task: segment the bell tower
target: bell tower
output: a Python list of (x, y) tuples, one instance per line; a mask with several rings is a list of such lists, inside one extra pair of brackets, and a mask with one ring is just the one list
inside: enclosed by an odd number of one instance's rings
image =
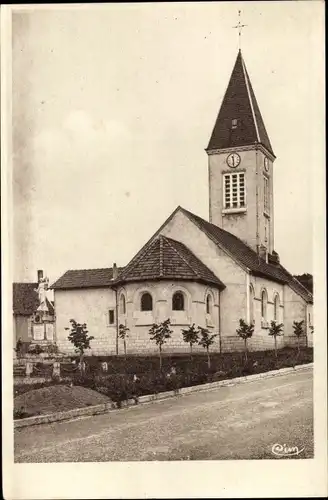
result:
[(230, 232), (245, 242), (262, 256), (272, 253), (274, 246), (274, 233), (273, 164), (275, 157), (255, 96), (240, 49), (220, 108), (207, 149), (209, 177), (209, 218), (210, 222)]

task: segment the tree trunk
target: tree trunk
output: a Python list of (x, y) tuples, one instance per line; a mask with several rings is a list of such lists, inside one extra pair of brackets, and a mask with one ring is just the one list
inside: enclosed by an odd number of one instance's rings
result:
[(297, 336), (298, 351), (298, 355), (300, 355), (300, 336)]
[(190, 358), (192, 361), (192, 343), (190, 343)]
[(83, 377), (85, 373), (84, 358), (84, 353), (82, 353), (80, 354), (79, 367), (81, 376)]
[(125, 361), (126, 359), (126, 341), (124, 337), (124, 347)]
[(160, 364), (160, 371), (162, 371), (162, 349), (160, 344), (159, 348), (159, 352)]
[(277, 337), (275, 334), (274, 338), (275, 350), (275, 356), (277, 359)]
[(208, 369), (210, 369), (211, 368), (211, 364), (209, 350), (207, 347), (207, 351), (208, 363)]
[(245, 362), (246, 364), (248, 360), (247, 351), (247, 339), (244, 339), (245, 349)]

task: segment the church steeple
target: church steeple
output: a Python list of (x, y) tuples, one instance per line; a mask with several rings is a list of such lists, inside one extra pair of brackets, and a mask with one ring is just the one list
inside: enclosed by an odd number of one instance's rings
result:
[(273, 174), (273, 164), (275, 157), (259, 108), (240, 49), (226, 91), (207, 149), (209, 170), (209, 218), (211, 222), (232, 233), (244, 241), (261, 255), (272, 253), (274, 247)]
[(230, 79), (208, 146), (207, 151), (217, 149), (224, 149), (233, 147), (246, 146), (261, 144), (273, 155), (273, 151), (259, 108), (243, 58), (241, 50), (239, 50), (237, 57)]

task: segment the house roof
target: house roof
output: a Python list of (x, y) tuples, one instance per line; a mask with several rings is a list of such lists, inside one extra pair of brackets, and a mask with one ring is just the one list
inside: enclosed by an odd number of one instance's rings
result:
[[(99, 269), (91, 269), (73, 270), (69, 270), (54, 283), (52, 284), (50, 288), (55, 289), (72, 289), (89, 288), (106, 287), (113, 284), (113, 268), (101, 268)], [(119, 274), (123, 268), (117, 268)]]
[(36, 283), (13, 283), (13, 311), (15, 315), (32, 315), (36, 310), (39, 305), (38, 294), (36, 291), (38, 284)]
[[(13, 313), (16, 315), (22, 315), (29, 316), (35, 313), (39, 305), (39, 301), (38, 292), (36, 291), (38, 287), (38, 283), (13, 283)], [(52, 303), (46, 298), (46, 302), (48, 307), (49, 314), (53, 316), (54, 314), (54, 308)]]
[(118, 278), (118, 282), (123, 282), (166, 279), (179, 280), (197, 281), (215, 285), (222, 290), (225, 286), (215, 274), (204, 264), (183, 244), (177, 241), (159, 234), (155, 239), (147, 244), (143, 249), (124, 269)]
[(237, 237), (221, 228), (182, 208), (181, 209), (191, 221), (192, 220), (201, 230), (219, 246), (225, 250), (240, 263), (249, 270), (254, 275), (265, 277), (272, 280), (280, 283), (287, 284), (307, 302), (313, 302), (312, 294), (307, 291), (305, 287), (288, 272), (280, 263), (272, 264), (268, 263), (263, 259), (251, 248), (245, 243)]
[[(239, 50), (226, 92), (223, 99), (212, 133), (207, 150), (220, 149), (242, 146), (254, 145), (260, 143), (273, 155), (273, 151), (261, 114), (244, 61), (240, 50)], [(232, 128), (232, 120), (237, 119), (237, 124), (236, 128)]]

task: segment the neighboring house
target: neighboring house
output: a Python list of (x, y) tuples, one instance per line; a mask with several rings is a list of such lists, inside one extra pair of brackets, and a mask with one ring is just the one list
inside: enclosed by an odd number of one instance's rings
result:
[[(46, 343), (53, 342), (54, 320), (55, 315), (53, 302), (46, 299), (46, 303), (48, 311), (42, 314), (38, 310), (40, 305), (38, 291), (39, 282), (33, 283), (13, 283), (13, 305), (14, 327), (14, 347), (19, 338), (24, 343)], [(39, 280), (42, 279), (42, 272), (39, 270), (38, 275)]]
[(183, 342), (181, 330), (194, 323), (217, 335), (212, 351), (242, 350), (243, 342), (236, 334), (240, 318), (255, 324), (254, 336), (249, 341), (249, 349), (265, 350), (273, 348), (273, 340), (268, 334), (271, 319), (284, 324), (284, 335), (278, 339), (278, 346), (294, 345), (293, 321), (304, 320), (308, 332), (312, 318), (312, 294), (280, 264), (279, 256), (274, 249), (274, 232), (273, 165), (275, 158), (240, 50), (207, 148), (209, 175), (209, 222), (185, 209), (178, 207), (126, 267), (68, 271), (53, 284), (56, 315), (56, 340), (61, 350), (74, 350), (67, 339), (70, 318), (86, 324), (90, 333), (95, 337), (91, 344), (90, 354), (114, 354), (123, 352), (123, 343), (118, 337), (119, 324), (123, 324), (129, 328), (127, 347), (129, 353), (152, 353), (158, 348), (149, 338), (149, 330), (152, 324), (170, 318), (173, 334), (163, 349), (170, 352), (180, 352), (190, 348)]

